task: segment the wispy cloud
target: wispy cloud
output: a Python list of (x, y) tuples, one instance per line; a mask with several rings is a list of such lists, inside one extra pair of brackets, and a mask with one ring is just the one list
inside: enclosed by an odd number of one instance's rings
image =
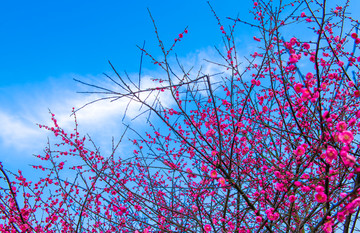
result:
[[(102, 75), (91, 75), (81, 76), (74, 74), (69, 74), (54, 78), (50, 78), (43, 82), (24, 87), (20, 86), (9, 92), (12, 100), (7, 102), (0, 110), (0, 121), (2, 124), (0, 132), (0, 146), (17, 151), (19, 156), (23, 156), (29, 154), (40, 151), (46, 143), (46, 139), (47, 133), (37, 127), (36, 123), (48, 125), (52, 124), (50, 115), (48, 109), (53, 113), (58, 121), (60, 126), (66, 130), (70, 131), (74, 129), (74, 117), (70, 115), (73, 107), (77, 109), (90, 102), (105, 96), (100, 94), (79, 94), (75, 91), (95, 91), (97, 90), (75, 82), (71, 79), (75, 78), (86, 82), (120, 91), (120, 88), (115, 86), (112, 82)], [(146, 114), (140, 117), (135, 118), (146, 108), (141, 108), (141, 104), (133, 100), (128, 106), (129, 98), (123, 98), (113, 102), (106, 100), (93, 103), (79, 110), (76, 114), (77, 119), (79, 123), (79, 131), (83, 134), (89, 133), (101, 145), (110, 145), (112, 136), (119, 137), (122, 133), (125, 127), (122, 123), (123, 116), (126, 108), (126, 121), (137, 118), (132, 122), (138, 127), (144, 128), (146, 126), (145, 121)], [(205, 62), (202, 60), (206, 58), (216, 62), (216, 51), (208, 48), (190, 54), (180, 59), (184, 67), (194, 67), (192, 75), (196, 75), (201, 66), (202, 68), (202, 74), (208, 74), (218, 73), (221, 69), (212, 63)], [(148, 96), (149, 93), (140, 93), (140, 99), (146, 99), (150, 104), (155, 98), (159, 98), (163, 106), (168, 107), (174, 105), (169, 93), (165, 91), (158, 96), (155, 92)], [(141, 83), (142, 88), (154, 88), (159, 83), (151, 81), (154, 78), (164, 78), (164, 73), (157, 71), (153, 71), (143, 75)], [(138, 74), (129, 74), (129, 76), (135, 79)], [(180, 69), (176, 67), (176, 72), (181, 73)]]
[(0, 110), (0, 120), (1, 124), (0, 137), (2, 144), (6, 147), (10, 147), (18, 151), (26, 151), (33, 148), (42, 137), (42, 133), (38, 130), (36, 128), (35, 124), (27, 119), (22, 118), (15, 114), (6, 113)]

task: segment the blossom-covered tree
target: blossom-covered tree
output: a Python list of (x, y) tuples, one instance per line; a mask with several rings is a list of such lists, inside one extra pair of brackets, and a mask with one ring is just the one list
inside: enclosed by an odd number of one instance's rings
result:
[[(0, 230), (6, 232), (241, 232), (359, 232), (360, 178), (358, 131), (360, 127), (359, 90), (359, 52), (358, 21), (352, 19), (348, 13), (349, 3), (331, 8), (326, 1), (258, 1), (253, 3), (254, 20), (250, 22), (237, 18), (228, 18), (229, 26), (224, 25), (211, 6), (223, 37), (223, 48), (217, 48), (222, 61), (211, 62), (223, 72), (217, 74), (193, 73), (190, 67), (169, 63), (173, 48), (186, 37), (187, 29), (180, 33), (171, 47), (166, 48), (159, 36), (157, 27), (152, 17), (162, 56), (160, 60), (141, 47), (141, 51), (164, 73), (154, 80), (155, 87), (141, 87), (140, 83), (122, 77), (110, 63), (116, 75), (107, 77), (114, 86), (114, 90), (87, 83), (107, 96), (102, 99), (115, 100), (127, 98), (130, 104), (141, 104), (149, 126), (146, 132), (135, 132), (138, 137), (132, 139), (134, 148), (125, 155), (117, 155), (117, 144), (110, 155), (102, 155), (90, 137), (80, 136), (76, 126), (73, 132), (66, 132), (60, 127), (52, 113), (53, 126), (38, 125), (52, 132), (60, 141), (48, 145), (44, 154), (37, 156), (48, 164), (33, 167), (43, 173), (45, 177), (37, 182), (29, 182), (20, 172), (12, 173), (0, 165), (1, 176), (0, 207)], [(235, 36), (236, 29), (239, 25), (257, 28), (259, 33), (253, 36), (255, 45), (249, 57), (242, 54)], [(172, 100), (170, 105), (163, 104), (163, 95)], [(132, 130), (131, 124), (126, 130)]]

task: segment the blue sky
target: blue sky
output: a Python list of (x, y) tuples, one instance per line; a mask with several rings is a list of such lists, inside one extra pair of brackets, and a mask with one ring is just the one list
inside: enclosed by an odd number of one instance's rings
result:
[[(110, 60), (120, 72), (126, 71), (130, 74), (136, 74), (139, 68), (140, 52), (136, 45), (142, 45), (146, 40), (146, 49), (156, 57), (161, 56), (153, 26), (147, 10), (149, 8), (157, 24), (160, 36), (167, 46), (188, 26), (189, 32), (177, 47), (175, 52), (186, 60), (197, 62), (203, 58), (215, 55), (212, 46), (221, 44), (221, 34), (216, 21), (206, 1), (143, 1), (9, 1), (2, 3), (0, 10), (0, 27), (1, 31), (0, 44), (1, 55), (0, 60), (0, 139), (1, 161), (11, 169), (26, 168), (27, 164), (36, 162), (31, 154), (40, 154), (46, 145), (48, 134), (34, 124), (50, 124), (49, 109), (56, 114), (61, 125), (66, 129), (73, 129), (73, 118), (69, 117), (72, 107), (77, 108), (94, 99), (94, 96), (86, 96), (76, 93), (76, 91), (89, 90), (73, 81), (73, 78), (100, 83), (105, 80), (102, 73), (112, 73), (107, 61)], [(109, 145), (112, 136), (119, 136), (121, 129), (121, 113), (124, 103), (112, 104), (108, 102), (91, 106), (79, 112), (78, 117), (83, 134), (90, 133), (100, 145)], [(251, 1), (242, 2), (240, 7), (234, 8), (235, 1), (214, 1), (212, 5), (222, 20), (231, 23), (224, 18), (228, 16), (249, 15), (247, 10), (251, 8)], [(156, 75), (152, 65), (148, 62), (144, 62), (144, 73)], [(138, 109), (133, 109), (132, 117), (136, 115)]]
[[(26, 164), (35, 162), (31, 155), (40, 153), (46, 144), (48, 134), (36, 127), (36, 123), (50, 124), (49, 108), (58, 116), (60, 124), (67, 129), (73, 128), (73, 120), (70, 116), (72, 106), (77, 108), (94, 99), (94, 96), (76, 95), (76, 91), (89, 90), (73, 81), (74, 78), (95, 83), (104, 83), (103, 72), (111, 74), (111, 69), (107, 62), (109, 59), (120, 72), (127, 71), (130, 75), (136, 76), (139, 66), (140, 52), (136, 45), (142, 45), (146, 41), (146, 49), (156, 57), (161, 56), (152, 23), (146, 8), (149, 8), (157, 24), (160, 35), (166, 46), (170, 44), (187, 25), (189, 32), (177, 46), (175, 51), (187, 64), (199, 64), (203, 58), (217, 58), (212, 46), (221, 44), (221, 35), (217, 22), (205, 1), (199, 0), (168, 1), (163, 0), (153, 1), (144, 0), (134, 1), (49, 1), (4, 1), (0, 8), (0, 81), (0, 160), (12, 169), (23, 168)], [(121, 131), (121, 120), (124, 103), (104, 103), (93, 105), (79, 112), (78, 117), (82, 132), (91, 134), (100, 145), (109, 145), (112, 136), (119, 136)], [(226, 1), (212, 1), (212, 5), (225, 25), (231, 23), (225, 17), (240, 17), (245, 20), (251, 19), (249, 11), (252, 7), (252, 1), (224, 0)], [(237, 31), (237, 39), (242, 46), (241, 50), (245, 53), (254, 44), (250, 27), (241, 26)], [(145, 62), (143, 69), (145, 77), (155, 77), (157, 72), (149, 62)], [(137, 112), (136, 106), (130, 112), (130, 116), (135, 116)], [(354, 10), (359, 5), (358, 1), (353, 1)], [(204, 67), (210, 71), (212, 67)]]
[[(145, 39), (149, 48), (156, 48), (154, 32), (147, 10), (150, 9), (159, 27), (160, 34), (164, 41), (172, 41), (185, 26), (189, 26), (189, 35), (182, 45), (181, 52), (186, 53), (216, 43), (219, 38), (216, 22), (205, 1), (144, 1), (10, 1), (2, 5), (0, 12), (0, 25), (3, 35), (0, 39), (2, 56), (0, 64), (1, 86), (8, 86), (27, 83), (32, 83), (52, 77), (57, 77), (70, 73), (75, 73), (80, 75), (97, 74), (110, 70), (106, 60), (110, 60), (121, 69), (138, 70), (139, 50), (134, 46), (141, 45)], [(212, 4), (222, 17), (230, 15), (236, 16), (238, 10), (234, 11), (230, 6), (232, 1), (226, 1), (221, 4), (217, 3)]]

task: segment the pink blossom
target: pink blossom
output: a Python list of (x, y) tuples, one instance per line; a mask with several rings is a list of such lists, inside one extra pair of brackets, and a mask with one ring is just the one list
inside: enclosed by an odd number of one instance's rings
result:
[(293, 202), (298, 198), (296, 196), (292, 195), (289, 197), (289, 201), (292, 202)]
[(315, 200), (320, 203), (323, 203), (327, 201), (327, 197), (325, 193), (321, 192), (319, 192), (315, 194)]
[(344, 62), (342, 61), (338, 61), (337, 63), (340, 67), (344, 66)]
[(213, 169), (210, 173), (210, 175), (212, 178), (216, 178), (217, 176), (217, 172), (214, 170)]
[(193, 175), (193, 171), (189, 168), (188, 169), (187, 167), (186, 172), (190, 174), (187, 175), (187, 177), (192, 178), (196, 178), (197, 177), (194, 173)]
[(274, 221), (276, 221), (279, 217), (279, 213), (275, 213), (273, 214), (269, 214), (268, 216), (269, 220)]
[(341, 150), (340, 155), (342, 158), (347, 157), (348, 153), (346, 150), (342, 149), (342, 152)]
[(349, 120), (349, 126), (354, 126), (356, 122), (356, 119), (352, 118)]
[(253, 39), (258, 42), (260, 42), (262, 40), (254, 36)]
[(290, 59), (289, 57), (289, 62), (290, 64), (295, 63), (297, 63), (300, 58), (301, 57), (296, 54), (291, 54)]
[(325, 111), (322, 116), (322, 117), (326, 119), (327, 118), (329, 118), (329, 111)]
[(332, 233), (333, 232), (332, 228), (333, 224), (332, 221), (328, 221), (330, 222), (326, 222), (323, 227), (323, 231), (326, 233)]
[(337, 218), (339, 222), (343, 222), (345, 220), (345, 216), (346, 217), (344, 212), (342, 212), (344, 211), (340, 212), (337, 214)]
[(235, 226), (233, 222), (231, 221), (229, 221), (228, 224), (231, 230), (234, 230), (235, 228)]
[(308, 79), (312, 79), (314, 76), (314, 74), (310, 72), (306, 74), (306, 78)]
[(347, 144), (351, 143), (354, 138), (353, 133), (350, 131), (346, 131), (348, 130), (344, 131), (341, 133), (340, 133), (338, 137), (340, 141), (346, 144)]
[(301, 189), (303, 192), (308, 192), (312, 189), (310, 187), (306, 186), (302, 186)]
[(295, 155), (299, 156), (303, 156), (301, 155), (305, 154), (305, 149), (302, 145), (298, 147), (297, 148), (297, 149), (293, 151)]
[(258, 223), (262, 222), (262, 217), (261, 216), (257, 216), (256, 219), (257, 224)]
[(296, 181), (295, 180), (294, 185), (298, 187), (302, 186), (302, 183), (298, 181)]
[(297, 38), (296, 37), (292, 37), (290, 40), (290, 44), (293, 45), (295, 45), (297, 42)]
[(311, 46), (307, 43), (303, 43), (303, 45), (301, 45), (305, 48), (303, 49), (309, 49), (310, 47)]
[(324, 192), (324, 187), (322, 186), (318, 186), (314, 189), (318, 192)]
[(355, 97), (360, 97), (360, 91), (359, 90), (355, 90), (353, 94)]
[(340, 132), (342, 132), (347, 129), (347, 125), (344, 121), (340, 121), (336, 126), (336, 129)]
[(203, 164), (201, 168), (202, 171), (207, 172), (208, 171), (208, 167), (207, 166)]
[(280, 178), (281, 177), (281, 173), (279, 171), (275, 171), (274, 174), (277, 178)]
[(268, 108), (267, 106), (263, 106), (262, 110), (265, 114), (267, 112)]
[(359, 197), (355, 199), (355, 201), (354, 199), (352, 203), (354, 203), (354, 207), (356, 208), (360, 206), (360, 198)]
[(311, 96), (311, 92), (306, 88), (304, 88), (301, 90), (302, 94), (302, 99), (306, 100), (307, 99)]
[(218, 222), (217, 218), (213, 218), (212, 221), (214, 224), (217, 224), (217, 220)]
[(294, 89), (296, 93), (300, 93), (302, 91), (303, 85), (300, 83), (298, 83), (294, 85)]
[(356, 160), (355, 157), (347, 153), (346, 152), (346, 156), (343, 156), (343, 160), (344, 164), (350, 167), (351, 167), (355, 164)]
[(284, 184), (280, 183), (277, 183), (275, 188), (277, 189), (275, 190), (281, 191), (279, 192), (283, 191), (284, 187)]
[(343, 198), (344, 198), (348, 195), (345, 193), (340, 193), (340, 197)]
[(349, 214), (355, 213), (355, 210), (357, 207), (355, 202), (353, 202), (349, 203), (345, 208), (346, 208), (346, 213), (351, 213)]
[(325, 154), (326, 156), (330, 161), (330, 162), (335, 159), (337, 158), (337, 153), (338, 155), (337, 151), (332, 147), (330, 145), (327, 149)]
[(218, 180), (221, 185), (221, 186), (225, 186), (225, 180), (222, 176), (221, 178), (218, 179), (220, 180)]
[(300, 177), (303, 179), (309, 179), (311, 177), (306, 173), (305, 173)]
[(204, 227), (204, 229), (206, 232), (210, 232), (211, 230), (211, 226), (208, 224), (207, 223)]

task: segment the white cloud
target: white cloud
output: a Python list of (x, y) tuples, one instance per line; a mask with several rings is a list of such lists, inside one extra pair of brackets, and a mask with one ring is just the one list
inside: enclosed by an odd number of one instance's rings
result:
[(25, 151), (32, 148), (42, 137), (42, 133), (35, 124), (14, 114), (10, 114), (0, 111), (0, 125), (1, 123), (0, 132), (0, 138), (3, 145), (7, 147), (11, 147), (18, 151)]
[[(113, 85), (111, 81), (106, 79), (103, 75), (91, 76), (93, 75), (81, 76), (74, 74), (70, 74), (55, 78), (50, 78), (46, 81), (40, 84), (34, 84), (30, 87), (18, 87), (18, 89), (10, 92), (14, 95), (11, 100), (0, 109), (0, 120), (3, 125), (0, 131), (0, 145), (8, 148), (13, 148), (17, 151), (28, 152), (23, 154), (31, 154), (42, 149), (46, 143), (46, 139), (47, 133), (37, 127), (36, 123), (52, 126), (51, 117), (47, 110), (49, 109), (54, 113), (59, 125), (66, 130), (70, 131), (74, 129), (74, 117), (70, 116), (72, 107), (79, 108), (88, 103), (107, 95), (95, 94), (79, 94), (75, 91), (100, 91), (93, 88), (71, 81), (74, 77), (79, 80), (89, 83), (115, 90), (120, 92), (120, 88)], [(119, 137), (125, 128), (122, 124), (122, 120), (124, 112), (127, 107), (129, 100), (128, 98), (123, 98), (113, 102), (107, 100), (101, 101), (88, 105), (76, 113), (77, 118), (79, 125), (79, 130), (82, 135), (88, 133), (101, 145), (110, 145), (112, 136)], [(217, 73), (222, 70), (217, 65), (203, 61), (204, 57), (217, 63), (216, 56), (216, 50), (208, 48), (188, 55), (180, 60), (187, 69), (194, 65), (194, 69), (191, 75), (195, 77), (202, 64), (202, 74), (210, 74)], [(145, 92), (140, 94), (140, 98), (151, 103), (158, 97), (164, 107), (171, 107), (174, 103), (170, 95), (169, 91), (162, 92), (157, 97), (157, 92), (153, 92), (149, 97)], [(141, 83), (141, 88), (154, 88), (159, 83), (151, 81), (154, 78), (164, 78), (164, 73), (157, 71), (152, 71), (143, 76)], [(142, 104), (132, 101), (127, 110), (127, 121), (133, 119), (146, 109), (146, 107), (140, 108)], [(146, 114), (132, 121), (138, 127), (144, 127)], [(173, 68), (182, 78), (180, 67)], [(137, 80), (137, 74), (130, 74), (130, 78)], [(176, 64), (173, 59), (169, 63)]]

